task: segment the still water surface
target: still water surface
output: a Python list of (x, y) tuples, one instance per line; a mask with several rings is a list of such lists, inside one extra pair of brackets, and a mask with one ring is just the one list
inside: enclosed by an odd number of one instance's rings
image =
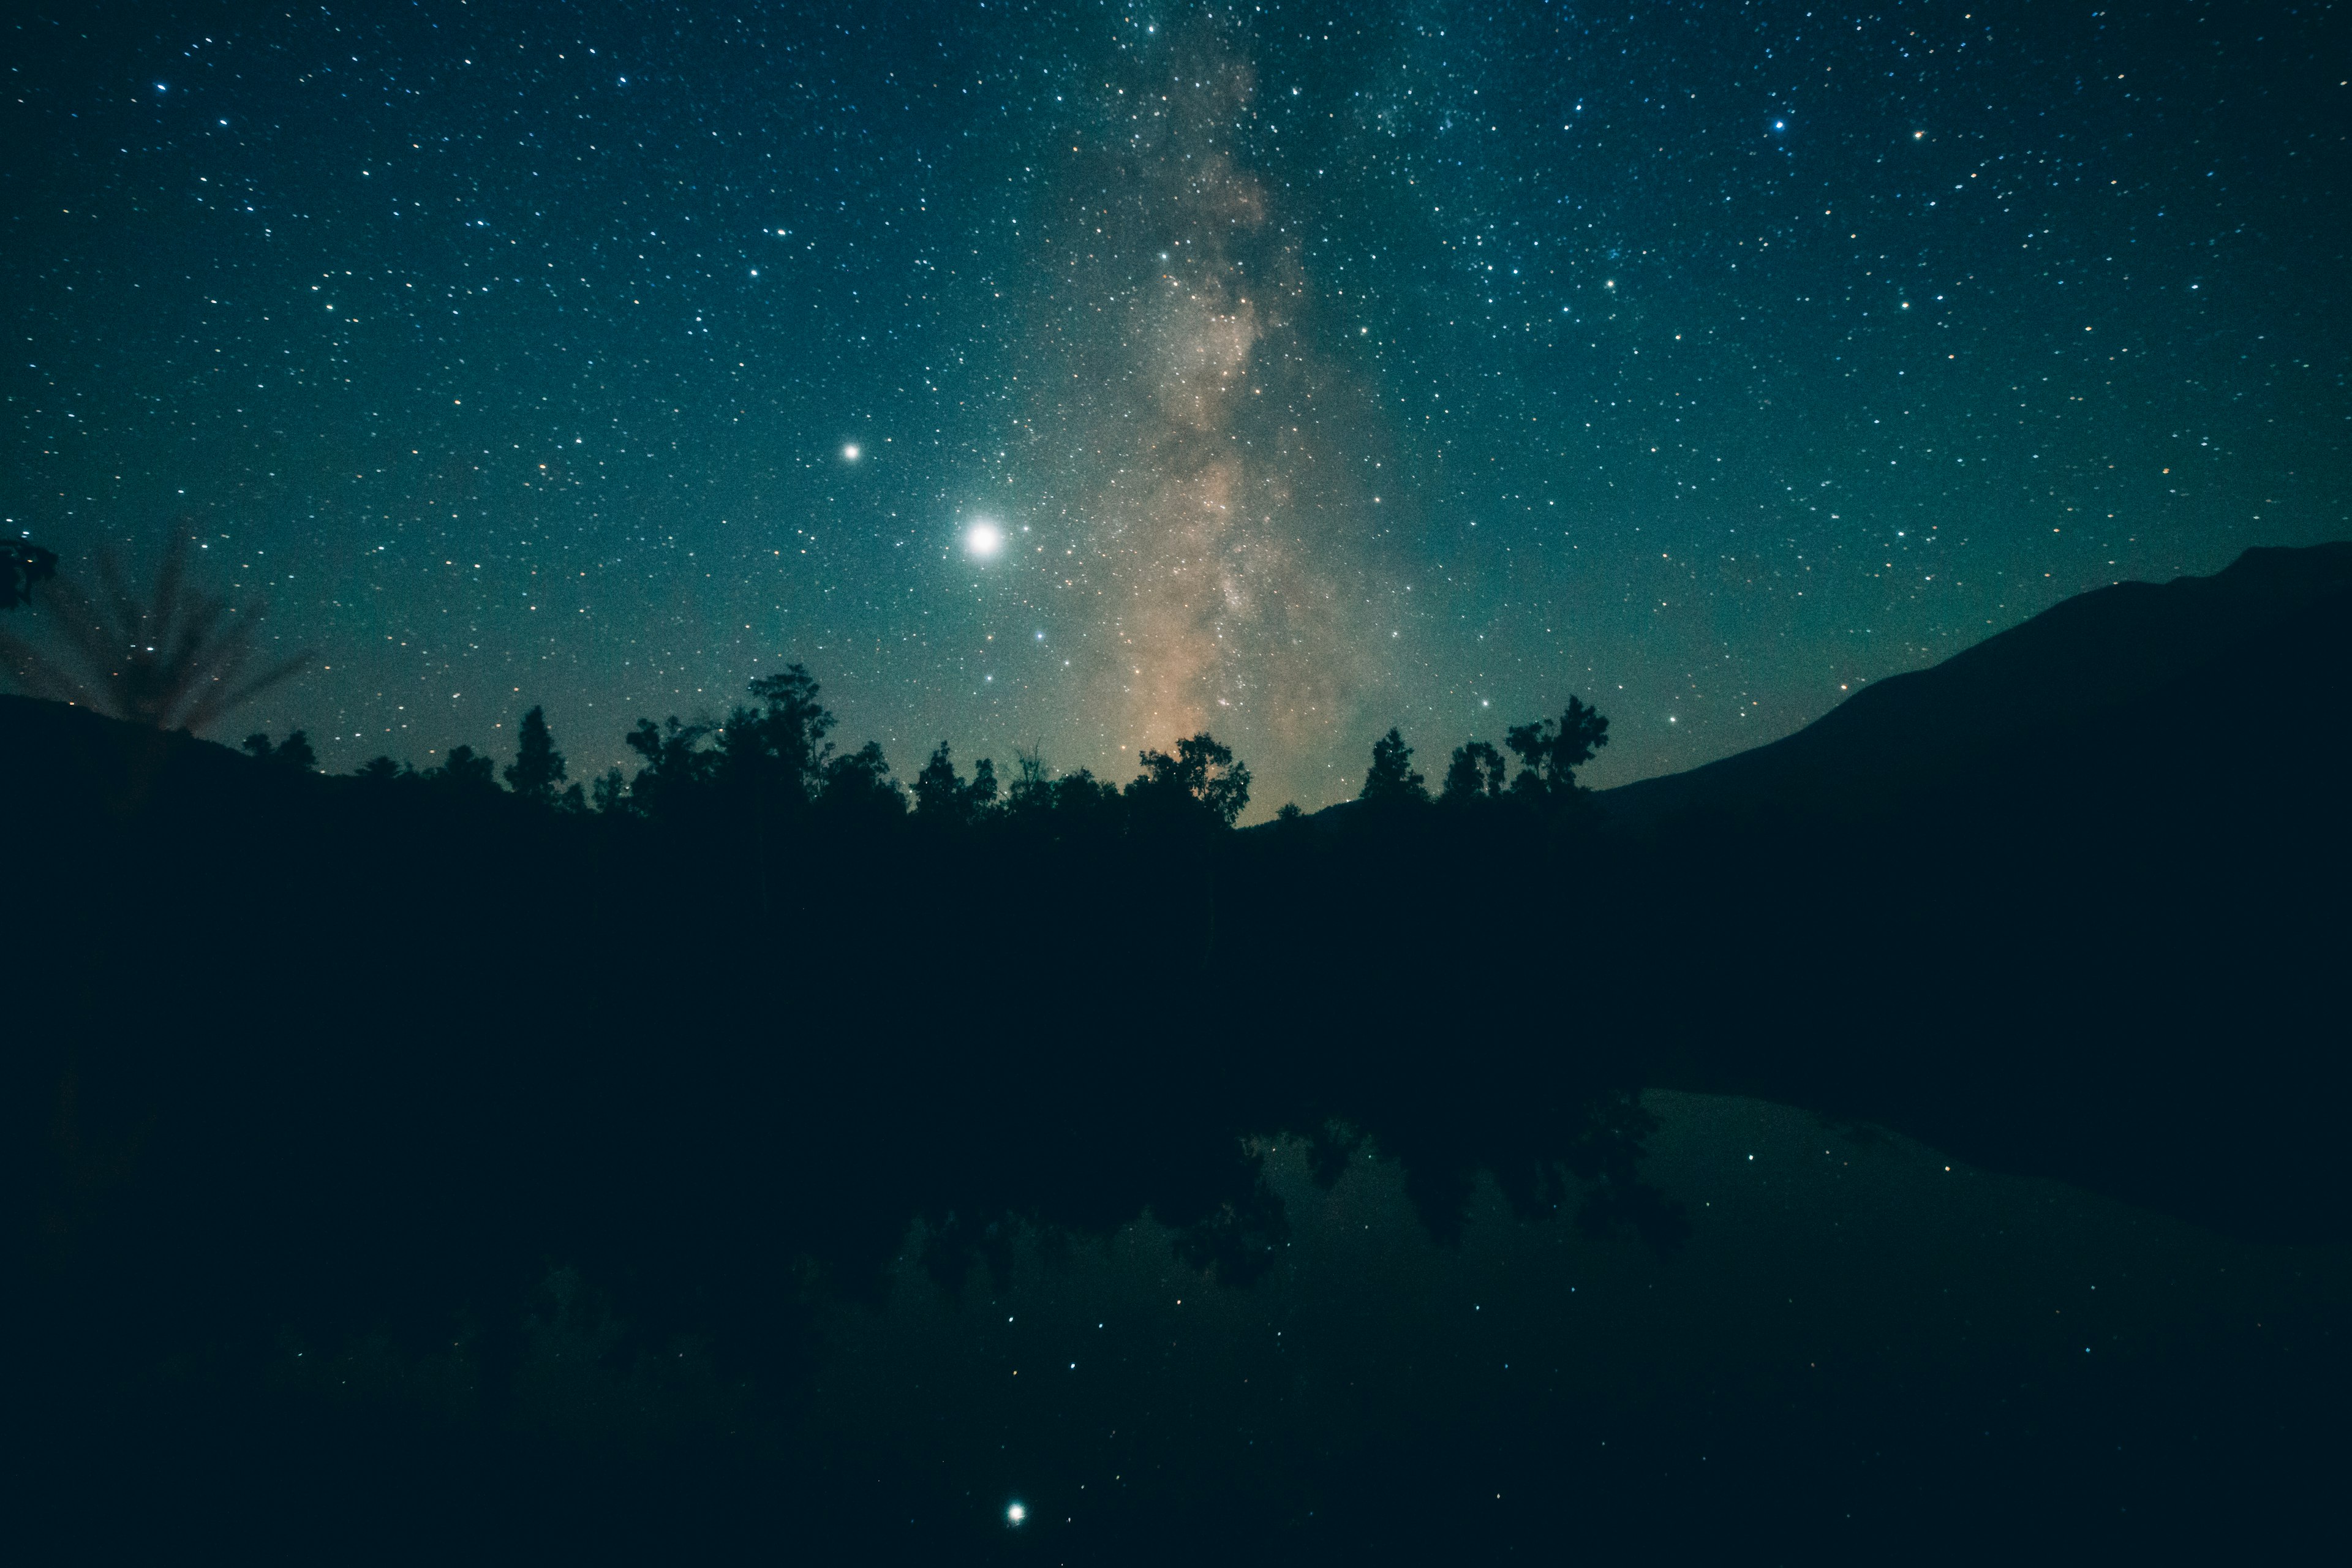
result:
[(1248, 1287), (1223, 1287), (1177, 1260), (1167, 1231), (1147, 1220), (1099, 1239), (1017, 1232), (1008, 1268), (941, 1289), (911, 1236), (881, 1303), (831, 1306), (804, 1413), (838, 1493), (914, 1531), (1017, 1531), (1087, 1556), (1125, 1542), (1213, 1539), (1220, 1517), (1312, 1540), (1522, 1546), (1546, 1537), (1545, 1513), (1571, 1507), (1587, 1538), (1770, 1522), (1805, 1532), (2014, 1516), (2078, 1529), (2214, 1527), (2264, 1489), (2295, 1491), (2293, 1455), (2325, 1456), (2294, 1426), (2342, 1364), (2337, 1334), (2352, 1289), (2346, 1248), (2249, 1244), (2048, 1181), (1981, 1173), (1903, 1138), (1754, 1100), (1654, 1092), (1646, 1101), (1662, 1121), (1643, 1172), (1687, 1212), (1688, 1238), (1663, 1251), (1630, 1235), (1589, 1235), (1570, 1214), (1528, 1220), (1483, 1183), (1451, 1245), (1421, 1223), (1395, 1164), (1365, 1150), (1328, 1189), (1312, 1179), (1302, 1143), (1269, 1144), (1265, 1168), (1291, 1224), (1273, 1270)]

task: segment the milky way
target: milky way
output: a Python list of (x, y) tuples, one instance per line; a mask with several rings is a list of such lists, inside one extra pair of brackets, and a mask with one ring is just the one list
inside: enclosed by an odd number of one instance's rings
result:
[[(10, 353), (0, 364), (0, 517), (86, 578), (103, 548), (150, 563), (176, 532), (208, 591), (271, 602), (257, 657), (319, 656), (215, 730), (306, 728), (326, 766), (509, 745), (518, 715), (541, 702), (576, 769), (602, 772), (636, 717), (721, 713), (754, 676), (806, 661), (851, 740), (877, 739), (903, 777), (944, 739), (962, 762), (1038, 745), (1050, 765), (1130, 777), (1137, 750), (1206, 727), (1257, 775), (1252, 815), (1351, 795), (1375, 736), (1399, 724), (1423, 764), (1583, 696), (1612, 720), (1596, 784), (1694, 765), (1795, 731), (1870, 681), (1937, 661), (2072, 595), (2119, 579), (2218, 570), (2245, 547), (2352, 534), (2352, 154), (2338, 25), (2326, 8), (2168, 14), (1908, 3), (1851, 15), (1801, 5), (1583, 8), (1545, 3), (1204, 7), (508, 5), (421, 4), (239, 14), (162, 3), (124, 26), (61, 5), (27, 14), (4, 101)], [(979, 521), (1003, 531), (992, 554), (963, 547)]]
[(1318, 314), (1297, 231), (1234, 147), (1234, 131), (1252, 113), (1256, 73), (1222, 31), (1202, 22), (1164, 58), (1106, 76), (1037, 258), (1039, 290), (1031, 313), (1049, 351), (1034, 418), (1045, 430), (1040, 481), (1070, 494), (1076, 539), (1065, 586), (1102, 604), (1082, 699), (1126, 752), (1208, 728), (1257, 760), (1263, 791), (1283, 799), (1307, 784), (1365, 692), (1380, 540), (1370, 500), (1349, 469), (1368, 449), (1366, 400), (1317, 348)]

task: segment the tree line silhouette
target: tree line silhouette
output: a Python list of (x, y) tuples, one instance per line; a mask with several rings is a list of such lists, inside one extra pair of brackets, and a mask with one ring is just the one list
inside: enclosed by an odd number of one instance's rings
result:
[[(608, 1354), (623, 1364), (700, 1335), (731, 1377), (780, 1401), (808, 1373), (799, 1329), (825, 1300), (872, 1294), (914, 1225), (944, 1286), (1004, 1265), (1014, 1222), (1087, 1237), (1147, 1214), (1166, 1224), (1182, 1264), (1238, 1283), (1263, 1274), (1289, 1237), (1252, 1140), (1302, 1139), (1327, 1179), (1369, 1147), (1398, 1160), (1413, 1212), (1440, 1241), (1457, 1239), (1482, 1180), (1528, 1220), (1562, 1215), (1670, 1250), (1687, 1216), (1643, 1179), (1645, 1085), (1750, 1093), (1905, 1127), (1967, 1158), (2056, 1174), (2231, 1227), (2295, 1237), (2342, 1226), (2328, 1068), (2346, 852), (2342, 738), (2305, 721), (2346, 679), (2345, 617), (2313, 613), (2127, 709), (2008, 735), (1988, 761), (1937, 750), (1907, 794), (1854, 778), (1864, 811), (1829, 817), (1740, 797), (1633, 822), (1579, 782), (1610, 730), (1581, 700), (1421, 771), (1401, 730), (1379, 737), (1354, 802), (1237, 832), (1253, 785), (1244, 761), (1206, 733), (1143, 753), (1126, 782), (933, 751), (903, 784), (877, 746), (845, 747), (806, 669), (765, 678), (722, 719), (641, 721), (625, 738), (636, 766), (576, 779), (541, 710), (525, 713), (511, 758), (457, 747), (422, 771), (385, 756), (329, 777), (303, 731), (223, 749), (161, 726), (175, 703), (237, 679), (201, 656), (131, 674), (108, 710), (0, 696), (0, 817), (11, 826), (10, 1049), (0, 1056), (12, 1343), (43, 1346), (26, 1405), (103, 1448), (182, 1391), (194, 1431), (312, 1429), (264, 1392), (286, 1342), (463, 1346), (482, 1410), (508, 1408), (528, 1316), (552, 1268), (576, 1270), (631, 1327)], [(2263, 765), (2194, 786), (2179, 768), (2177, 715), (2225, 711)]]
[[(830, 738), (837, 718), (820, 702), (821, 687), (803, 665), (749, 683), (753, 702), (736, 705), (723, 720), (640, 719), (624, 740), (641, 761), (633, 777), (616, 765), (585, 784), (572, 779), (540, 705), (521, 715), (515, 761), (499, 771), (493, 759), (463, 743), (425, 770), (380, 753), (354, 770), (371, 783), (412, 783), (466, 790), (495, 789), (498, 776), (519, 801), (563, 815), (634, 817), (677, 825), (728, 820), (787, 828), (851, 827), (908, 818), (925, 832), (983, 830), (994, 825), (1088, 836), (1195, 834), (1234, 828), (1249, 803), (1253, 779), (1246, 763), (1206, 731), (1139, 753), (1140, 772), (1120, 787), (1084, 768), (1056, 776), (1035, 750), (1019, 752), (1012, 779), (1001, 785), (992, 758), (979, 758), (967, 780), (943, 740), (903, 785), (877, 742), (844, 751)], [(1572, 807), (1589, 792), (1574, 776), (1609, 741), (1607, 719), (1573, 696), (1561, 717), (1510, 727), (1504, 742), (1519, 765), (1516, 773), (1493, 743), (1473, 740), (1454, 749), (1441, 790), (1433, 797), (1396, 727), (1374, 743), (1358, 800), (1380, 813), (1435, 805), (1458, 809), (1507, 802), (1524, 808)], [(305, 731), (297, 729), (278, 743), (257, 732), (242, 748), (258, 761), (304, 771), (318, 765)], [(1307, 816), (1292, 802), (1276, 815), (1286, 826)]]
[[(2262, 1117), (2219, 1113), (2302, 1067), (2334, 931), (2295, 889), (2346, 864), (2340, 820), (2308, 805), (2269, 817), (2224, 793), (2199, 802), (2228, 831), (2185, 839), (2178, 771), (2160, 724), (2042, 740), (2031, 789), (1958, 771), (1916, 800), (1858, 821), (1702, 811), (1630, 829), (1578, 780), (1610, 732), (1586, 705), (1453, 749), (1433, 787), (1400, 730), (1378, 738), (1354, 802), (1236, 832), (1253, 785), (1244, 762), (1206, 733), (1143, 753), (1126, 782), (933, 751), (903, 785), (877, 746), (845, 747), (813, 676), (797, 667), (758, 682), (723, 719), (639, 722), (626, 737), (636, 767), (576, 779), (541, 710), (525, 713), (511, 758), (457, 747), (423, 771), (386, 757), (329, 777), (302, 731), (227, 749), (57, 703), (0, 697), (13, 880), (39, 910), (11, 934), (13, 1051), (0, 1055), (15, 1342), (49, 1347), (29, 1404), (102, 1446), (182, 1393), (203, 1430), (306, 1432), (317, 1411), (266, 1394), (285, 1343), (462, 1347), (489, 1432), (511, 1405), (530, 1315), (552, 1268), (577, 1271), (630, 1327), (605, 1354), (632, 1365), (696, 1335), (740, 1383), (780, 1402), (809, 1373), (801, 1328), (824, 1300), (872, 1294), (914, 1226), (944, 1287), (1005, 1266), (1015, 1222), (1093, 1237), (1146, 1214), (1167, 1225), (1181, 1265), (1246, 1283), (1280, 1258), (1290, 1224), (1251, 1141), (1302, 1139), (1327, 1180), (1369, 1148), (1397, 1159), (1412, 1211), (1441, 1242), (1458, 1239), (1482, 1180), (1527, 1220), (1564, 1217), (1671, 1250), (1688, 1216), (1643, 1178), (1646, 1085), (1755, 1093), (1907, 1127), (1970, 1157), (2063, 1174), (2222, 1224), (2295, 1234), (2340, 1212), (2309, 1107), (2336, 1103), (2322, 1083)], [(2288, 734), (2307, 691), (2259, 689), (2233, 667), (2181, 700), (2205, 712), (2240, 693), (2262, 733)], [(2326, 642), (2285, 642), (2249, 668), (2326, 670)], [(2290, 799), (2330, 799), (2331, 763)]]
[[(320, 774), (308, 734), (249, 735), (240, 755), (56, 706), (0, 698), (0, 721), (58, 770), (7, 776), (25, 817), (52, 823), (29, 873), (58, 908), (21, 951), (40, 1049), (21, 1059), (13, 1144), (35, 1173), (20, 1232), (64, 1269), (55, 1305), (80, 1335), (108, 1324), (129, 1343), (219, 1346), (290, 1321), (331, 1336), (373, 1320), (437, 1336), (457, 1312), (499, 1324), (552, 1262), (578, 1265), (652, 1334), (711, 1331), (774, 1377), (793, 1352), (762, 1317), (809, 1268), (849, 1294), (867, 1290), (917, 1219), (939, 1279), (998, 1263), (1008, 1216), (1096, 1235), (1148, 1212), (1168, 1224), (1191, 1266), (1247, 1281), (1277, 1257), (1287, 1226), (1244, 1140), (1285, 1132), (1311, 1139), (1329, 1179), (1364, 1142), (1407, 1162), (1410, 1194), (1433, 1234), (1457, 1235), (1483, 1170), (1529, 1215), (1566, 1211), (1672, 1246), (1685, 1221), (1637, 1173), (1649, 1122), (1621, 1062), (1468, 1036), (1434, 1077), (1413, 1040), (1439, 1015), (1421, 998), (1323, 986), (1398, 934), (1376, 918), (1443, 871), (1456, 834), (1379, 868), (1334, 848), (1357, 830), (1234, 832), (1253, 785), (1246, 763), (1205, 732), (1145, 752), (1124, 784), (1020, 753), (1007, 776), (938, 745), (903, 787), (877, 745), (842, 746), (814, 677), (799, 665), (761, 679), (721, 721), (641, 721), (625, 737), (640, 765), (577, 781), (540, 707), (525, 713), (510, 762), (460, 746), (424, 770), (380, 756), (341, 779)], [(1529, 820), (1580, 833), (1571, 773), (1602, 729), (1581, 707), (1518, 738), (1529, 781), (1492, 797), (1410, 806), (1416, 818), (1510, 839)], [(256, 1002), (246, 1023), (191, 1051), (188, 1003), (232, 977)], [(170, 1267), (185, 1287), (161, 1321), (144, 1316), (123, 1271)], [(152, 942), (123, 926), (121, 899), (136, 889), (163, 926)], [(492, 1385), (513, 1347), (494, 1334), (482, 1352)], [(1453, 963), (1450, 936), (1427, 945), (1423, 965)]]

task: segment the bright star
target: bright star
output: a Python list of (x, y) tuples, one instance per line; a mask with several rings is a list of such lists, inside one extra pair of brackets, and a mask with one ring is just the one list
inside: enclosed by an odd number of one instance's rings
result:
[(856, 443), (845, 445), (842, 450), (842, 455), (845, 459), (853, 462), (858, 459), (860, 455), (860, 448)]
[(1027, 1510), (1023, 1503), (1016, 1501), (1008, 1505), (1005, 1513), (1006, 1519), (1009, 1525), (1017, 1527), (1025, 1521)]
[(1003, 547), (1003, 538), (1002, 531), (995, 523), (982, 520), (974, 522), (966, 531), (965, 540), (966, 549), (971, 554), (983, 559), (994, 555)]

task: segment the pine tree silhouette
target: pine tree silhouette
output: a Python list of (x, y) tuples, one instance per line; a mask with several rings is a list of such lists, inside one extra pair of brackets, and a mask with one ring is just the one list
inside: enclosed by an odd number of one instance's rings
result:
[(509, 789), (520, 798), (542, 806), (554, 806), (557, 799), (556, 786), (567, 776), (563, 755), (555, 750), (541, 706), (535, 705), (521, 720), (517, 761), (503, 771)]
[(1371, 763), (1359, 797), (1375, 807), (1425, 804), (1429, 798), (1423, 775), (1410, 768), (1412, 749), (1404, 744), (1399, 728), (1392, 727), (1373, 747)]

